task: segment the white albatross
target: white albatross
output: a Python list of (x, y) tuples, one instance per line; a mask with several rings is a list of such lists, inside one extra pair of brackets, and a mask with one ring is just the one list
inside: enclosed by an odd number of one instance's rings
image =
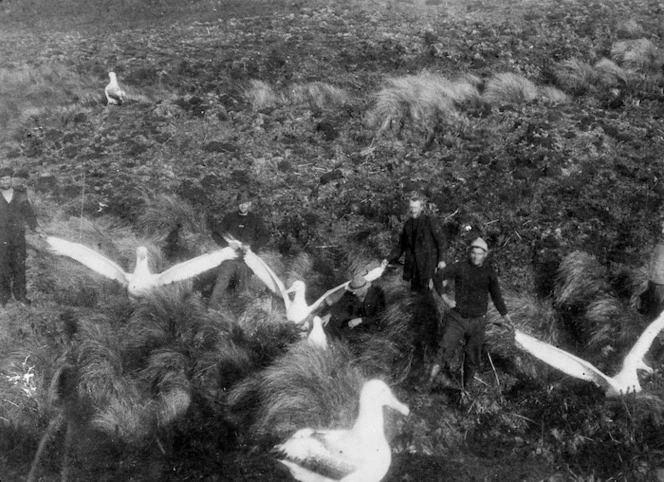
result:
[(328, 344), (326, 335), (323, 328), (323, 323), (321, 318), (317, 316), (314, 316), (312, 322), (312, 327), (307, 337), (307, 340), (310, 345), (318, 347), (322, 349), (327, 349)]
[(275, 447), (276, 451), (285, 457), (280, 462), (286, 465), (295, 479), (302, 482), (319, 482), (332, 481), (355, 482), (379, 482), (386, 475), (391, 463), (391, 449), (385, 437), (384, 428), (383, 406), (391, 407), (405, 415), (409, 414), (408, 406), (398, 401), (386, 383), (377, 379), (365, 382), (360, 394), (358, 418), (351, 429), (329, 430), (301, 429), (285, 442)]
[(126, 272), (117, 264), (103, 255), (83, 245), (52, 236), (47, 236), (46, 240), (52, 252), (59, 255), (66, 256), (75, 260), (92, 270), (110, 279), (116, 280), (126, 287), (130, 297), (139, 298), (146, 295), (156, 288), (193, 277), (217, 266), (226, 260), (237, 258), (237, 253), (235, 249), (228, 247), (202, 255), (175, 265), (161, 273), (151, 273), (148, 264), (148, 249), (142, 245), (136, 249), (137, 260), (133, 273)]
[(624, 359), (621, 370), (613, 377), (607, 376), (590, 363), (561, 349), (537, 339), (518, 330), (515, 330), (515, 339), (517, 346), (544, 362), (573, 377), (592, 382), (604, 390), (607, 397), (619, 397), (631, 393), (637, 393), (641, 391), (637, 370), (642, 370), (652, 373), (653, 369), (644, 363), (643, 359), (655, 338), (664, 327), (664, 311), (644, 331)]
[[(286, 310), (286, 316), (289, 321), (298, 324), (302, 324), (312, 314), (322, 306), (326, 298), (338, 291), (346, 288), (349, 284), (350, 280), (339, 285), (325, 292), (320, 298), (310, 305), (307, 304), (305, 296), (306, 286), (304, 282), (299, 280), (294, 281), (289, 289), (286, 289), (284, 284), (268, 265), (265, 261), (249, 249), (244, 248), (244, 260), (247, 265), (260, 280), (274, 293), (282, 296)], [(383, 262), (380, 266), (369, 271), (363, 277), (369, 282), (376, 280), (382, 275), (388, 263)], [(295, 293), (293, 299), (289, 298), (291, 293)]]
[(126, 99), (126, 93), (118, 83), (116, 73), (114, 72), (109, 72), (110, 82), (106, 85), (105, 90), (105, 94), (107, 101), (107, 105), (120, 105), (124, 103)]

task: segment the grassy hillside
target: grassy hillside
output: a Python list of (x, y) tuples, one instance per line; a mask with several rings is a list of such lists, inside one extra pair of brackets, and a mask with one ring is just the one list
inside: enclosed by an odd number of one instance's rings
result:
[[(479, 233), (486, 241), (521, 327), (579, 353), (611, 372), (646, 323), (632, 303), (643, 288), (643, 272), (662, 223), (664, 60), (659, 3), (647, 1), (567, 2), (498, 1), (152, 1), (4, 0), (0, 6), (0, 151), (5, 163), (30, 169), (30, 195), (47, 232), (93, 245), (131, 268), (135, 245), (148, 244), (162, 266), (214, 247), (205, 224), (224, 215), (237, 191), (247, 187), (260, 197), (256, 207), (270, 227), (269, 256), (286, 279), (305, 276), (314, 295), (389, 253), (404, 220), (406, 195), (413, 189), (424, 191), (451, 240), (450, 261), (462, 257), (468, 240)], [(73, 427), (51, 395), (64, 365), (88, 370), (89, 340), (107, 350), (105, 370), (118, 385), (107, 393), (91, 381), (81, 403), (103, 420), (117, 420), (93, 453), (85, 455), (84, 441), (72, 449), (72, 460), (97, 460), (87, 467), (74, 461), (68, 470), (101, 474), (104, 456), (123, 461), (115, 476), (118, 481), (139, 464), (145, 479), (177, 473), (177, 479), (238, 480), (253, 440), (245, 440), (222, 410), (227, 389), (284, 354), (294, 335), (286, 330), (268, 351), (273, 319), (284, 320), (276, 301), (258, 285), (211, 321), (196, 296), (178, 298), (186, 307), (154, 308), (166, 327), (190, 321), (197, 329), (162, 336), (157, 346), (137, 327), (145, 312), (136, 314), (118, 287), (45, 253), (38, 239), (31, 239), (29, 282), (33, 307), (10, 306), (0, 314), (4, 404), (0, 414), (14, 440), (1, 448), (23, 456), (1, 460), (7, 473), (27, 475), (41, 436), (53, 422), (52, 445)], [(397, 353), (372, 347), (386, 357), (363, 368), (392, 378), (416, 416), (394, 423), (396, 460), (388, 480), (408, 480), (417, 465), (427, 481), (443, 470), (458, 474), (457, 479), (539, 480), (555, 475), (572, 480), (650, 480), (661, 471), (661, 370), (647, 384), (648, 397), (610, 405), (592, 388), (566, 380), (520, 356), (499, 332), (492, 332), (488, 348), (500, 366), (486, 365), (486, 386), (476, 403), (459, 411), (444, 393), (423, 396), (389, 370), (390, 362), (407, 371)], [(171, 378), (151, 372), (149, 357), (134, 358), (137, 340), (170, 353), (186, 376)], [(254, 480), (287, 478), (261, 450), (247, 469)], [(106, 106), (103, 91), (110, 71), (116, 72), (130, 99), (124, 106)], [(387, 276), (398, 319), (409, 315), (398, 271)], [(53, 477), (63, 470), (57, 449), (39, 469)], [(222, 432), (227, 442), (197, 441), (208, 422)], [(168, 233), (180, 224), (177, 255), (163, 254)], [(383, 342), (393, 348), (409, 341), (395, 328)], [(215, 370), (213, 382), (196, 376), (202, 359)], [(84, 335), (67, 336), (67, 316), (72, 316)], [(655, 341), (650, 360), (656, 368), (661, 360), (661, 343)], [(213, 460), (208, 470), (195, 462), (202, 452)], [(32, 366), (34, 386), (18, 383)], [(112, 326), (119, 338), (111, 348), (113, 337), (99, 326)], [(528, 474), (515, 474), (513, 463), (530, 467)], [(198, 344), (201, 336), (214, 332), (214, 342)], [(82, 434), (92, 422), (85, 417), (78, 422)], [(139, 408), (126, 413), (119, 406), (133, 403)], [(252, 333), (252, 319), (264, 324)]]

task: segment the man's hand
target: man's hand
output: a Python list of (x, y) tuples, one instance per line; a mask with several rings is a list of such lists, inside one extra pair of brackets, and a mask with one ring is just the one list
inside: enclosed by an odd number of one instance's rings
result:
[(362, 319), (360, 316), (359, 318), (355, 318), (350, 320), (348, 323), (348, 325), (351, 329), (358, 325), (362, 323)]
[(42, 228), (38, 226), (38, 227), (35, 228), (34, 232), (42, 239), (47, 237), (46, 233), (44, 232)]
[(442, 297), (443, 300), (447, 306), (451, 309), (455, 308), (456, 306), (456, 301), (452, 298), (447, 295), (448, 294), (443, 294)]
[(504, 315), (502, 321), (493, 322), (498, 326), (500, 326), (511, 331), (515, 331), (515, 326), (509, 314), (505, 314), (507, 315)]
[(437, 270), (442, 270), (446, 267), (446, 263), (444, 261), (440, 261), (437, 265)]

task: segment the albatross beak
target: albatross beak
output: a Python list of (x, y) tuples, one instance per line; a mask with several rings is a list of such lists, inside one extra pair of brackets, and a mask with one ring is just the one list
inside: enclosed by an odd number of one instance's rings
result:
[(408, 416), (410, 412), (409, 407), (406, 405), (400, 402), (395, 398), (393, 397), (386, 405), (398, 411), (404, 415), (404, 416)]
[(653, 368), (652, 368), (646, 364), (643, 360), (641, 360), (637, 367), (637, 369), (643, 370), (651, 374), (654, 372)]

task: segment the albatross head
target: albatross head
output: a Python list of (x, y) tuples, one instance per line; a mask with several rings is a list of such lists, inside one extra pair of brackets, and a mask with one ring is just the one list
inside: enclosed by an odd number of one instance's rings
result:
[(300, 293), (304, 293), (306, 287), (304, 282), (299, 280), (297, 280), (292, 283), (291, 287), (287, 290), (286, 289), (286, 293), (294, 293), (298, 294)]
[(366, 403), (378, 404), (381, 406), (388, 406), (398, 411), (404, 415), (408, 415), (410, 411), (408, 406), (402, 403), (396, 398), (387, 384), (381, 380), (377, 379), (373, 379), (366, 382), (363, 387), (360, 396), (360, 406)]
[(116, 72), (109, 72), (109, 74), (108, 74), (111, 81), (112, 82), (117, 82)]
[(137, 248), (136, 252), (137, 260), (142, 261), (148, 260), (147, 259), (148, 255), (148, 251), (146, 247), (142, 246), (141, 246)]

